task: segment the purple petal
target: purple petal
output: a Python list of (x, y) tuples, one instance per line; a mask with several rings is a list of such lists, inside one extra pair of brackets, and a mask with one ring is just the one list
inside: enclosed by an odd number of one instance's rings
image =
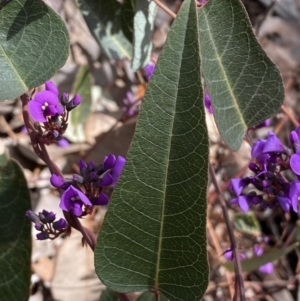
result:
[(67, 190), (63, 192), (63, 194), (61, 196), (61, 200), (59, 206), (62, 210), (66, 211), (70, 211), (72, 208), (73, 203), (72, 205), (71, 197), (75, 197), (78, 195), (74, 194), (72, 187), (73, 188), (72, 184), (71, 186), (69, 186)]
[(74, 202), (73, 204), (72, 213), (76, 216), (81, 216), (82, 214), (82, 206), (81, 202)]
[(293, 181), (290, 186), (289, 197), (291, 200), (291, 204), (294, 212), (298, 212), (298, 198), (300, 194), (300, 183), (296, 181)]
[(61, 115), (64, 113), (64, 108), (59, 104), (57, 104), (56, 107), (56, 114)]
[(253, 144), (251, 152), (251, 156), (253, 159), (258, 157), (259, 156), (263, 154), (263, 151), (266, 141), (265, 139), (259, 139)]
[(74, 106), (78, 106), (81, 102), (81, 98), (80, 95), (76, 94), (75, 94), (74, 98), (72, 100)]
[(241, 196), (239, 196), (238, 199), (238, 204), (241, 209), (244, 213), (248, 212), (249, 208), (249, 205), (247, 200), (247, 196), (243, 195)]
[(73, 187), (73, 189), (75, 189), (77, 193), (77, 194), (80, 198), (82, 202), (83, 203), (88, 206), (92, 206), (92, 204), (85, 194), (83, 193), (79, 190)]
[(236, 196), (239, 196), (244, 188), (249, 184), (249, 181), (247, 179), (243, 179), (237, 178), (235, 179), (231, 179), (231, 184), (230, 182), (231, 189), (235, 192)]
[(101, 192), (99, 196), (95, 201), (94, 199), (94, 205), (98, 205), (103, 206), (108, 204), (109, 202), (109, 198), (105, 193)]
[(263, 153), (274, 152), (283, 152), (285, 148), (284, 146), (277, 136), (271, 131), (269, 131), (268, 136), (268, 138), (265, 144), (263, 149)]
[(115, 164), (111, 172), (111, 175), (113, 179), (113, 182), (111, 186), (115, 186), (120, 176), (126, 161), (122, 156), (118, 156), (116, 160)]
[(105, 174), (103, 178), (101, 180), (100, 178), (99, 185), (99, 186), (104, 187), (109, 186), (113, 183), (113, 179), (111, 175), (109, 174)]
[(224, 254), (225, 259), (228, 261), (233, 261), (233, 253), (231, 249), (227, 249)]
[(34, 101), (39, 102), (42, 106), (45, 102), (49, 105), (58, 105), (59, 103), (59, 99), (56, 94), (53, 93), (49, 91), (41, 91), (37, 93), (36, 92), (34, 99)]
[(59, 188), (65, 183), (65, 180), (61, 177), (57, 175), (53, 174), (52, 174), (50, 178), (50, 182), (52, 185), (53, 186)]
[(290, 205), (291, 201), (288, 197), (281, 196), (277, 196), (277, 199), (279, 204), (285, 212), (289, 212), (290, 211), (291, 203)]
[(41, 232), (37, 234), (36, 233), (36, 238), (39, 240), (45, 240), (49, 238), (49, 236), (48, 232)]
[(45, 116), (55, 116), (57, 113), (57, 109), (55, 105), (49, 105), (44, 111)]
[(34, 121), (42, 122), (46, 122), (47, 120), (45, 116), (40, 103), (33, 100), (31, 100), (28, 104), (28, 110), (31, 117)]
[(256, 256), (261, 256), (263, 254), (263, 250), (259, 245), (255, 245), (254, 248), (254, 252)]
[(58, 96), (59, 92), (57, 87), (53, 82), (49, 80), (50, 81), (46, 81), (45, 84), (45, 88), (46, 90), (51, 92)]
[(273, 263), (269, 262), (270, 263), (267, 263), (261, 266), (261, 268), (260, 266), (258, 270), (263, 273), (270, 274), (272, 274), (274, 270), (274, 266)]
[(67, 139), (63, 138), (61, 139), (57, 142), (58, 146), (62, 147), (63, 148), (68, 147), (70, 144)]
[(145, 75), (148, 82), (151, 78), (153, 74), (155, 68), (155, 64), (151, 62), (152, 63), (150, 63), (144, 67)]
[(290, 166), (292, 170), (296, 175), (300, 175), (300, 155), (298, 154), (293, 154), (290, 158)]
[(56, 230), (61, 230), (67, 227), (67, 223), (65, 219), (61, 218), (57, 221), (53, 222), (53, 228)]
[(112, 154), (109, 155), (104, 158), (103, 165), (104, 171), (108, 171), (107, 170), (112, 168), (115, 165), (116, 161), (116, 157)]
[(81, 170), (88, 167), (87, 166), (87, 165), (81, 158), (78, 164), (78, 165), (80, 169)]

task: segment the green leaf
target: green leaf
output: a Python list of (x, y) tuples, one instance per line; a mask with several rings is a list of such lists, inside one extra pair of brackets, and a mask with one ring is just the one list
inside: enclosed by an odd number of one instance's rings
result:
[[(295, 249), (298, 245), (299, 244), (295, 243), (283, 249), (274, 249), (267, 252), (260, 256), (254, 257), (253, 258), (241, 261), (242, 271), (245, 272), (250, 272), (257, 269), (261, 266), (267, 263), (272, 262), (279, 259)], [(223, 264), (228, 270), (233, 272), (235, 270), (234, 267), (234, 263), (232, 262), (227, 262)]]
[(132, 53), (132, 46), (123, 33), (121, 26), (121, 5), (118, 1), (96, 0), (77, 0), (84, 18), (92, 34), (106, 55), (111, 59), (122, 59), (126, 58), (131, 59)]
[(70, 120), (67, 131), (65, 136), (72, 142), (85, 142), (85, 133), (84, 129), (85, 123), (90, 113), (91, 97), (91, 74), (89, 70), (88, 66), (81, 66), (76, 76), (72, 91), (72, 95), (79, 94), (82, 100), (81, 104), (70, 112)]
[(26, 181), (21, 168), (15, 161), (9, 160), (6, 165), (0, 167), (0, 206), (1, 210), (0, 227), (0, 267), (0, 301), (10, 301), (15, 300), (22, 301), (27, 301), (29, 297), (30, 280), (31, 272), (30, 266), (31, 250), (31, 227), (29, 219), (25, 215), (26, 211), (30, 208), (30, 197)]
[(255, 37), (249, 19), (243, 6), (239, 0), (211, 0), (199, 10), (200, 42), (201, 56), (205, 81), (212, 99), (215, 120), (221, 135), (230, 148), (234, 150), (239, 149), (248, 127), (254, 126), (273, 115), (280, 107), (284, 98), (284, 91), (280, 74), (277, 68), (267, 56)]
[(96, 272), (104, 284), (116, 291), (123, 292), (156, 289), (173, 301), (179, 300), (198, 301), (205, 292), (208, 282), (208, 268), (206, 246), (206, 195), (208, 172), (208, 142), (203, 103), (197, 24), (196, 4), (194, 0), (185, 0), (171, 28), (143, 101), (137, 126), (123, 174), (113, 195), (95, 250), (95, 262)]
[(118, 299), (117, 295), (113, 291), (108, 288), (106, 288), (103, 292), (102, 290), (100, 301), (118, 301)]
[(235, 228), (239, 231), (243, 233), (245, 233), (256, 236), (260, 235), (261, 231), (258, 221), (255, 216), (252, 212), (247, 212), (249, 213), (236, 213), (233, 220)]
[(157, 5), (151, 0), (137, 0), (136, 7), (136, 11), (134, 17), (134, 39), (133, 50), (132, 69), (137, 70), (143, 67), (149, 63), (153, 46), (152, 39), (153, 34), (154, 30), (154, 25), (155, 17), (157, 9)]
[(132, 43), (133, 41), (133, 24), (134, 12), (136, 3), (136, 0), (124, 0), (124, 2), (121, 9), (121, 23), (124, 34), (128, 40)]
[[(146, 291), (142, 293), (137, 300), (138, 301), (155, 301), (157, 300), (156, 297), (154, 293), (149, 291)], [(161, 301), (168, 301), (168, 299), (162, 294), (160, 294), (159, 299)]]
[(63, 66), (68, 56), (69, 50), (69, 37), (68, 32), (64, 23), (60, 16), (50, 8), (42, 1), (38, 0), (13, 0), (3, 7), (0, 11), (0, 99), (2, 100), (17, 97), (35, 87), (42, 84), (54, 75), (57, 70)]

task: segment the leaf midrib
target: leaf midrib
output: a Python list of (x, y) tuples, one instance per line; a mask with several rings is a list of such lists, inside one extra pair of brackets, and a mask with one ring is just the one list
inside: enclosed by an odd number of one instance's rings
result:
[[(178, 89), (176, 89), (175, 100), (174, 108), (175, 108), (172, 120), (172, 129), (170, 138), (169, 143), (168, 158), (166, 168), (166, 173), (164, 189), (163, 196), (162, 215), (160, 226), (159, 241), (158, 249), (158, 253), (156, 267), (156, 272), (154, 285), (158, 290), (159, 286), (159, 280), (160, 264), (161, 258), (163, 237), (162, 236), (164, 228), (165, 208), (166, 199), (167, 181), (169, 172), (170, 158), (172, 142), (173, 132), (177, 106)], [(180, 71), (182, 67), (182, 59), (184, 51), (185, 45), (185, 43), (183, 43), (183, 47), (181, 53), (180, 65), (179, 69)], [(179, 75), (177, 85), (178, 88), (181, 76), (181, 72), (179, 71)], [(184, 40), (184, 42), (186, 38), (186, 34), (187, 30), (185, 30)], [(185, 27), (186, 29), (188, 22), (188, 18), (186, 21)]]
[(237, 100), (229, 83), (226, 71), (225, 70), (223, 67), (222, 61), (220, 56), (217, 50), (215, 42), (211, 34), (211, 28), (207, 19), (207, 16), (204, 9), (202, 9), (203, 15), (204, 15), (206, 24), (208, 29), (208, 33), (212, 43), (214, 52), (215, 52), (217, 60), (219, 64), (221, 70), (223, 74), (225, 79), (226, 85), (231, 96), (234, 102), (236, 109), (237, 112), (240, 118), (241, 122), (245, 129), (247, 126), (242, 114)]

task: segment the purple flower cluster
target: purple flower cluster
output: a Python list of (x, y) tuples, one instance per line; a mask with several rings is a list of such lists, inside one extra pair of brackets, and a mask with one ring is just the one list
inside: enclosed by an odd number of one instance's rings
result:
[(123, 105), (122, 109), (125, 115), (125, 120), (126, 118), (127, 117), (131, 117), (135, 115), (139, 110), (140, 105), (138, 101), (136, 101), (132, 93), (133, 92), (128, 91), (126, 94), (126, 96), (123, 100), (124, 107)]
[[(232, 204), (238, 204), (241, 209), (246, 213), (249, 209), (249, 205), (261, 205), (262, 208), (274, 208), (278, 203), (284, 211), (289, 212), (291, 208), (294, 212), (298, 212), (298, 198), (300, 194), (300, 126), (295, 131), (290, 132), (290, 139), (291, 147), (286, 147), (273, 132), (269, 131), (267, 139), (260, 139), (253, 144), (251, 154), (253, 161), (249, 165), (249, 169), (255, 174), (252, 176), (248, 176), (241, 179), (232, 179), (230, 187), (237, 196), (229, 202)], [(244, 192), (245, 187), (254, 188), (249, 192)]]
[(122, 156), (115, 157), (112, 153), (104, 158), (103, 164), (97, 165), (92, 161), (88, 164), (81, 160), (80, 159), (79, 166), (80, 174), (73, 174), (73, 179), (66, 179), (54, 174), (51, 177), (50, 181), (53, 186), (61, 189), (64, 191), (61, 196), (60, 207), (62, 210), (67, 211), (78, 217), (85, 215), (91, 212), (93, 206), (100, 205), (107, 205), (110, 199), (104, 191), (106, 187), (114, 187), (118, 180), (125, 164), (125, 160)]
[(45, 144), (55, 143), (62, 139), (62, 136), (67, 129), (69, 112), (80, 104), (81, 100), (80, 96), (76, 94), (72, 99), (69, 99), (69, 95), (67, 93), (63, 93), (62, 97), (59, 100), (59, 93), (58, 89), (55, 84), (51, 81), (45, 81), (45, 90), (36, 93), (33, 99), (29, 102), (28, 106), (28, 110), (31, 117), (34, 121), (43, 123), (43, 126), (41, 128), (43, 132), (41, 139)]
[(49, 212), (45, 210), (42, 211), (37, 214), (30, 210), (26, 211), (26, 215), (35, 225), (35, 229), (39, 231), (40, 231), (36, 236), (37, 240), (54, 239), (57, 237), (62, 233), (66, 231), (67, 226), (67, 222), (62, 218), (56, 221), (56, 216), (53, 212)]

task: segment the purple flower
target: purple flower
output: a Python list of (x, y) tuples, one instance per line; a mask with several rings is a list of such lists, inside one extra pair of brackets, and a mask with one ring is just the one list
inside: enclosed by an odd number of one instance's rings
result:
[(61, 197), (60, 208), (65, 211), (69, 211), (70, 212), (76, 216), (81, 216), (82, 214), (82, 206), (84, 205), (88, 206), (92, 206), (92, 204), (88, 198), (79, 190), (71, 185), (70, 185), (67, 190), (63, 193)]
[(46, 90), (46, 91), (37, 92), (33, 100), (30, 101), (28, 105), (28, 109), (31, 117), (36, 121), (41, 122), (45, 122), (47, 121), (47, 117), (50, 116), (61, 115), (63, 112), (63, 107), (60, 105), (58, 97), (55, 93)]
[(144, 69), (145, 76), (147, 81), (149, 81), (151, 78), (153, 74), (155, 68), (155, 64), (152, 62), (151, 62), (145, 66)]
[(271, 131), (269, 131), (268, 134), (268, 138), (265, 143), (263, 149), (263, 153), (276, 152), (283, 152), (285, 151), (285, 147), (283, 144), (275, 134)]
[(213, 114), (213, 109), (211, 101), (211, 98), (209, 94), (207, 93), (206, 92), (204, 99), (204, 104), (206, 108), (210, 114)]

